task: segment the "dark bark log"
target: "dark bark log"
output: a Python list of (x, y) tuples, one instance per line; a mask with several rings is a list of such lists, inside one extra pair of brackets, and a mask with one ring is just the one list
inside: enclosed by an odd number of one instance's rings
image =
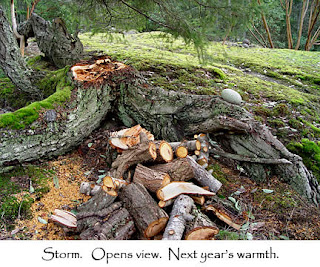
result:
[(155, 143), (150, 141), (149, 141), (138, 144), (130, 149), (123, 151), (123, 153), (117, 157), (117, 158), (112, 164), (112, 168), (117, 170), (116, 171), (113, 175), (115, 178), (119, 178), (123, 177), (126, 170), (130, 167), (136, 164), (155, 160), (157, 156), (156, 147)]
[(120, 190), (119, 197), (123, 202), (125, 207), (129, 212), (133, 218), (138, 229), (143, 236), (147, 238), (150, 238), (160, 233), (165, 227), (168, 220), (168, 216), (165, 211), (160, 208), (155, 201), (150, 195), (146, 189), (143, 185), (139, 184), (132, 183), (124, 187)]
[(193, 217), (190, 213), (192, 209), (194, 202), (192, 198), (186, 195), (179, 195), (174, 202), (172, 210), (170, 214), (170, 218), (164, 232), (162, 240), (181, 240), (186, 226), (187, 221), (192, 221)]
[(41, 17), (34, 13), (32, 13), (28, 21), (20, 25), (18, 29), (19, 33), (27, 37), (35, 37), (39, 48), (45, 55), (48, 60), (56, 66), (61, 68), (67, 65), (71, 65), (79, 61), (83, 52), (83, 46), (80, 40), (77, 36), (74, 36), (69, 33), (63, 20), (59, 18), (55, 19), (51, 22), (45, 20)]
[(130, 239), (135, 231), (134, 223), (130, 215), (126, 209), (122, 207), (121, 202), (115, 202), (108, 207), (100, 210), (90, 211), (83, 211), (77, 214), (77, 228), (80, 233), (81, 231), (80, 238), (86, 240), (123, 240)]
[(108, 194), (103, 190), (101, 188), (98, 193), (97, 193), (90, 199), (88, 201), (81, 205), (77, 208), (78, 212), (84, 212), (91, 211), (98, 212), (98, 211), (108, 207), (109, 206), (115, 201), (116, 197)]
[(170, 177), (167, 173), (151, 169), (140, 164), (139, 163), (135, 169), (135, 172), (133, 178), (133, 182), (138, 183), (140, 183), (145, 186), (145, 188), (154, 193), (160, 188), (166, 185), (166, 184), (170, 183)]
[(26, 64), (20, 53), (17, 43), (10, 25), (4, 14), (4, 13), (0, 5), (0, 66), (8, 77), (19, 90), (29, 93), (31, 96), (35, 97), (39, 94), (39, 90), (32, 84), (31, 75), (31, 70), (27, 68)]
[(182, 159), (175, 159), (171, 162), (163, 164), (158, 164), (150, 166), (149, 167), (149, 168), (166, 173), (168, 173), (172, 181), (188, 181), (193, 178), (194, 178), (194, 175), (192, 167), (190, 165), (188, 160), (184, 158), (180, 158)]

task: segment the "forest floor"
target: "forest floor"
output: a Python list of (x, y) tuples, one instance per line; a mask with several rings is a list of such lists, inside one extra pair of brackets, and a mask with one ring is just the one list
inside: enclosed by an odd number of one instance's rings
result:
[[(256, 119), (266, 124), (279, 139), (292, 151), (302, 156), (307, 167), (320, 179), (320, 53), (285, 50), (271, 50), (253, 46), (247, 49), (236, 43), (229, 43), (225, 45), (214, 43), (209, 44), (201, 61), (196, 50), (179, 39), (175, 40), (160, 38), (162, 33), (150, 33), (122, 35), (116, 34), (106, 36), (85, 34), (80, 37), (87, 50), (105, 54), (136, 68), (154, 85), (173, 90), (182, 90), (193, 93), (219, 95), (224, 88), (231, 88), (240, 93), (245, 101), (244, 108), (252, 112)], [(108, 170), (108, 166), (103, 161), (105, 151), (103, 145), (97, 138), (104, 129), (96, 130), (77, 150), (52, 160), (46, 160), (17, 168), (9, 173), (0, 175), (0, 199), (2, 205), (0, 211), (0, 239), (78, 239), (77, 235), (65, 234), (62, 228), (52, 223), (48, 218), (56, 208), (72, 210), (78, 205), (88, 200), (88, 196), (80, 195), (79, 190), (80, 183), (84, 181), (95, 181)], [(209, 168), (213, 169), (213, 175), (224, 184), (218, 194), (222, 198), (232, 197), (243, 204), (250, 213), (248, 224), (237, 232), (214, 218), (220, 229), (217, 239), (320, 239), (320, 210), (300, 196), (286, 184), (282, 182), (276, 177), (270, 177), (268, 181), (263, 183), (255, 183), (243, 174), (240, 168), (231, 168), (218, 159), (212, 157)], [(0, 76), (0, 103), (5, 91), (8, 95), (9, 82)], [(30, 46), (30, 59), (34, 60), (38, 52), (34, 46)], [(89, 144), (85, 153), (82, 151)]]

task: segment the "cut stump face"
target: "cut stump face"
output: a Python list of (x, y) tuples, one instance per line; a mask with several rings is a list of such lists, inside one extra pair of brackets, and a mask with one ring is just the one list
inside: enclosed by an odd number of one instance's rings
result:
[(109, 56), (101, 56), (88, 60), (77, 63), (71, 67), (71, 70), (74, 80), (80, 81), (92, 85), (98, 85), (103, 84), (107, 81), (109, 81), (111, 77), (115, 74), (126, 73), (124, 72), (132, 73), (132, 68), (120, 62), (112, 61)]

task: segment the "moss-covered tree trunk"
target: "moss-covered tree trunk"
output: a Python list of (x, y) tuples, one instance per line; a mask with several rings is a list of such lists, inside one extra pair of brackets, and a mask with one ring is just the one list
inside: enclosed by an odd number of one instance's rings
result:
[(33, 97), (37, 95), (39, 91), (32, 83), (31, 76), (32, 78), (32, 73), (30, 69), (28, 69), (23, 58), (21, 56), (20, 51), (18, 47), (17, 42), (12, 31), (11, 26), (6, 18), (3, 10), (0, 5), (0, 66), (8, 77), (19, 90), (29, 93)]

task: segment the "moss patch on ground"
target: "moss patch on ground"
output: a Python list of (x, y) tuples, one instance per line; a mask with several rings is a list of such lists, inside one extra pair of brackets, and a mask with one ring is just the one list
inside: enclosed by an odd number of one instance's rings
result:
[(16, 219), (23, 219), (31, 216), (30, 208), (34, 200), (41, 198), (45, 193), (49, 192), (48, 181), (52, 176), (52, 171), (32, 165), (24, 167), (18, 167), (6, 174), (0, 174), (0, 216), (1, 224), (5, 225), (10, 228)]

